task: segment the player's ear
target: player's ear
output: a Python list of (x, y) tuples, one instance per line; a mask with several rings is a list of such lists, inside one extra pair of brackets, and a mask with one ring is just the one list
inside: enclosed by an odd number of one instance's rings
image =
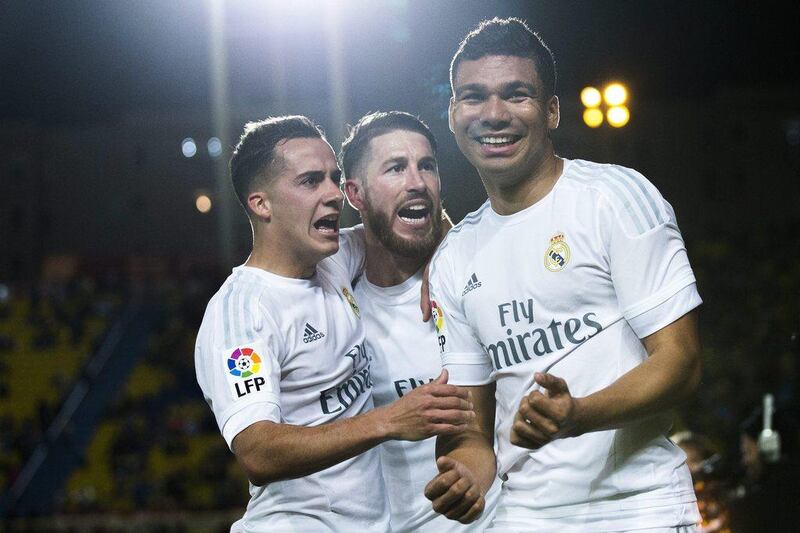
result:
[(251, 212), (259, 219), (267, 222), (271, 220), (272, 208), (270, 200), (266, 192), (262, 191), (251, 191), (247, 197), (247, 204)]
[(352, 207), (360, 212), (365, 210), (365, 196), (366, 196), (364, 187), (360, 180), (356, 179), (349, 179), (344, 182), (344, 191), (347, 197), (349, 203)]
[(450, 131), (454, 134), (454, 126), (453, 115), (454, 111), (455, 103), (454, 97), (451, 97), (449, 102), (448, 109), (448, 126)]
[(547, 114), (548, 130), (555, 130), (559, 126), (560, 120), (560, 105), (558, 97), (554, 94), (550, 99), (547, 106)]

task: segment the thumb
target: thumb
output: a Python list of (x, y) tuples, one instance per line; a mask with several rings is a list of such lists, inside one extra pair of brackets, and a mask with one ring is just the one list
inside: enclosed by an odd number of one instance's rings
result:
[(456, 468), (458, 464), (455, 460), (447, 456), (439, 456), (436, 461), (437, 467), (440, 473), (443, 473)]
[(446, 369), (442, 369), (442, 370), (439, 376), (435, 379), (433, 383), (440, 384), (446, 384), (448, 380), (448, 373)]
[(565, 380), (548, 373), (536, 373), (534, 377), (535, 381), (542, 387), (548, 391), (551, 396), (555, 394), (569, 392)]

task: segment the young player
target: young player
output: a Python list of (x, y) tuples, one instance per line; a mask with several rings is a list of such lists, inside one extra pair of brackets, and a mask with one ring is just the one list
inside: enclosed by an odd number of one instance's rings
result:
[[(483, 23), (464, 39), (451, 64), (452, 97), (448, 117), (459, 148), (478, 171), (490, 200), (450, 231), (431, 262), (431, 291), (443, 339), (443, 361), (453, 383), (471, 386), (479, 420), (483, 409), (497, 406), (498, 474), (504, 482), (493, 525), (494, 531), (693, 531), (699, 516), (684, 453), (665, 437), (671, 425), (667, 410), (694, 392), (701, 372), (695, 309), (701, 302), (672, 208), (640, 173), (620, 166), (562, 159), (555, 154), (550, 134), (560, 122), (554, 62), (548, 47), (519, 19), (494, 20)], [(438, 475), (426, 492), (437, 511), (469, 517), (481, 500), (463, 487), (484, 494), (495, 475), (486, 440), (467, 433), (455, 439), (440, 437), (441, 459), (460, 464), (459, 476)]]
[[(442, 215), (435, 138), (427, 126), (411, 114), (396, 112), (367, 114), (353, 127), (341, 150), (342, 167), (346, 176), (345, 190), (351, 203), (361, 213), (366, 241), (366, 261), (364, 273), (356, 284), (355, 293), (362, 310), (366, 333), (366, 349), (372, 359), (373, 397), (377, 406), (390, 405), (425, 383), (432, 382), (441, 371), (441, 360), (438, 354), (438, 339), (433, 325), (422, 321), (418, 312), (423, 269), (440, 240), (442, 233)], [(382, 469), (390, 504), (392, 532), (439, 533), (465, 531), (482, 531), (491, 520), (499, 482), (495, 486), (479, 521), (466, 526), (436, 513), (424, 495), (425, 484), (438, 473), (435, 461), (435, 439), (417, 442), (388, 441), (380, 447)], [(494, 413), (486, 410), (482, 423), (490, 447)]]
[(364, 348), (364, 331), (350, 281), (362, 270), (364, 239), (353, 232), (339, 232), (339, 218), (343, 197), (338, 185), (340, 174), (333, 151), (318, 127), (305, 117), (289, 116), (248, 124), (230, 163), (235, 191), (247, 212), (253, 228), (253, 251), (244, 265), (237, 267), (210, 301), (198, 335), (195, 355), (197, 378), (224, 437), (249, 478), (251, 498), (244, 517), (232, 527), (237, 531), (387, 531), (388, 515), (376, 446), (388, 439), (420, 440), (440, 433), (462, 431), (474, 416), (465, 393), (445, 383), (447, 374), (389, 406), (372, 410), (372, 383), (370, 359)]

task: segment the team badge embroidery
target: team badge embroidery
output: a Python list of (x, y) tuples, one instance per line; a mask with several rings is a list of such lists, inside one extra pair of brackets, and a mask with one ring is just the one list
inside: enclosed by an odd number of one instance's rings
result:
[(544, 264), (547, 269), (552, 272), (557, 272), (562, 270), (568, 264), (570, 257), (570, 249), (566, 242), (564, 234), (561, 231), (551, 237), (550, 244), (545, 253), (544, 260)]
[(432, 300), (431, 303), (431, 317), (435, 326), (437, 333), (441, 333), (444, 326), (444, 318), (441, 306), (437, 302)]
[(353, 311), (358, 318), (360, 318), (360, 310), (358, 306), (354, 297), (347, 288), (343, 287), (342, 292), (345, 297), (350, 305)]

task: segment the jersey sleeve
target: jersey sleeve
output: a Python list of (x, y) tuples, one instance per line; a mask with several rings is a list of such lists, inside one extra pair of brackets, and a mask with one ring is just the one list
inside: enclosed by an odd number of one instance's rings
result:
[(639, 337), (643, 338), (670, 324), (702, 303), (696, 287), (696, 282), (673, 209), (652, 184), (639, 174), (629, 169), (624, 169), (628, 182), (628, 203), (607, 202), (601, 207), (600, 226), (606, 230), (605, 240), (611, 276), (621, 312)]
[(337, 253), (327, 259), (337, 265), (346, 272), (351, 281), (361, 274), (364, 268), (366, 255), (366, 250), (365, 237), (363, 225), (360, 224), (350, 228), (344, 228), (340, 230), (339, 241), (339, 249)]
[(242, 295), (229, 292), (211, 304), (207, 310), (198, 335), (195, 352), (197, 379), (207, 401), (212, 410), (219, 428), (229, 447), (236, 435), (254, 423), (261, 421), (280, 422), (280, 370), (279, 361), (280, 337), (277, 328), (257, 300), (248, 302)]
[(437, 332), (442, 360), (442, 367), (448, 370), (450, 384), (470, 386), (484, 385), (493, 381), (493, 368), (488, 355), (476, 336), (464, 313), (462, 304), (457, 292), (453, 270), (450, 266), (450, 254), (437, 252), (431, 262), (429, 278), (432, 312), (432, 319)]

